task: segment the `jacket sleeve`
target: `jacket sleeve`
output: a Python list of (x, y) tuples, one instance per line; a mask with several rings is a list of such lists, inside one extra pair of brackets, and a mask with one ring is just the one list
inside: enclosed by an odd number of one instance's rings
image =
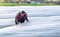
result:
[(28, 18), (27, 13), (25, 16), (26, 21), (28, 22), (29, 21)]
[(19, 19), (20, 15), (20, 13), (18, 13), (15, 18), (15, 19)]
[(15, 17), (16, 21), (18, 18), (18, 13)]

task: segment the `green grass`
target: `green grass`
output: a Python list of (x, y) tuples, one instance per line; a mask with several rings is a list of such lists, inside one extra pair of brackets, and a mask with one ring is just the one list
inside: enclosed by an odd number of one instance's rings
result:
[(52, 4), (25, 4), (13, 3), (0, 3), (0, 6), (55, 6)]

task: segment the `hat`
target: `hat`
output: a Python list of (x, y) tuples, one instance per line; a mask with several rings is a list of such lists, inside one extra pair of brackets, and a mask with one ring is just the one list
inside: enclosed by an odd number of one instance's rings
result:
[(22, 14), (25, 14), (25, 11), (22, 11)]

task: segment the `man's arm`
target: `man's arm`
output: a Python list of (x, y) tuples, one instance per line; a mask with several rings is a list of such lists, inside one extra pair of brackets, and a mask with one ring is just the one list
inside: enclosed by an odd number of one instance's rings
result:
[(28, 22), (29, 21), (28, 18), (27, 13), (25, 16), (26, 21)]

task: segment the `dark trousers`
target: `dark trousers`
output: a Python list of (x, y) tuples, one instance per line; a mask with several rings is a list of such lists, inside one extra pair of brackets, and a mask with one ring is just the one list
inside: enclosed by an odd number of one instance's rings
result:
[(15, 22), (16, 25), (20, 23), (24, 23), (25, 21), (25, 19), (23, 18), (21, 19), (16, 19)]

